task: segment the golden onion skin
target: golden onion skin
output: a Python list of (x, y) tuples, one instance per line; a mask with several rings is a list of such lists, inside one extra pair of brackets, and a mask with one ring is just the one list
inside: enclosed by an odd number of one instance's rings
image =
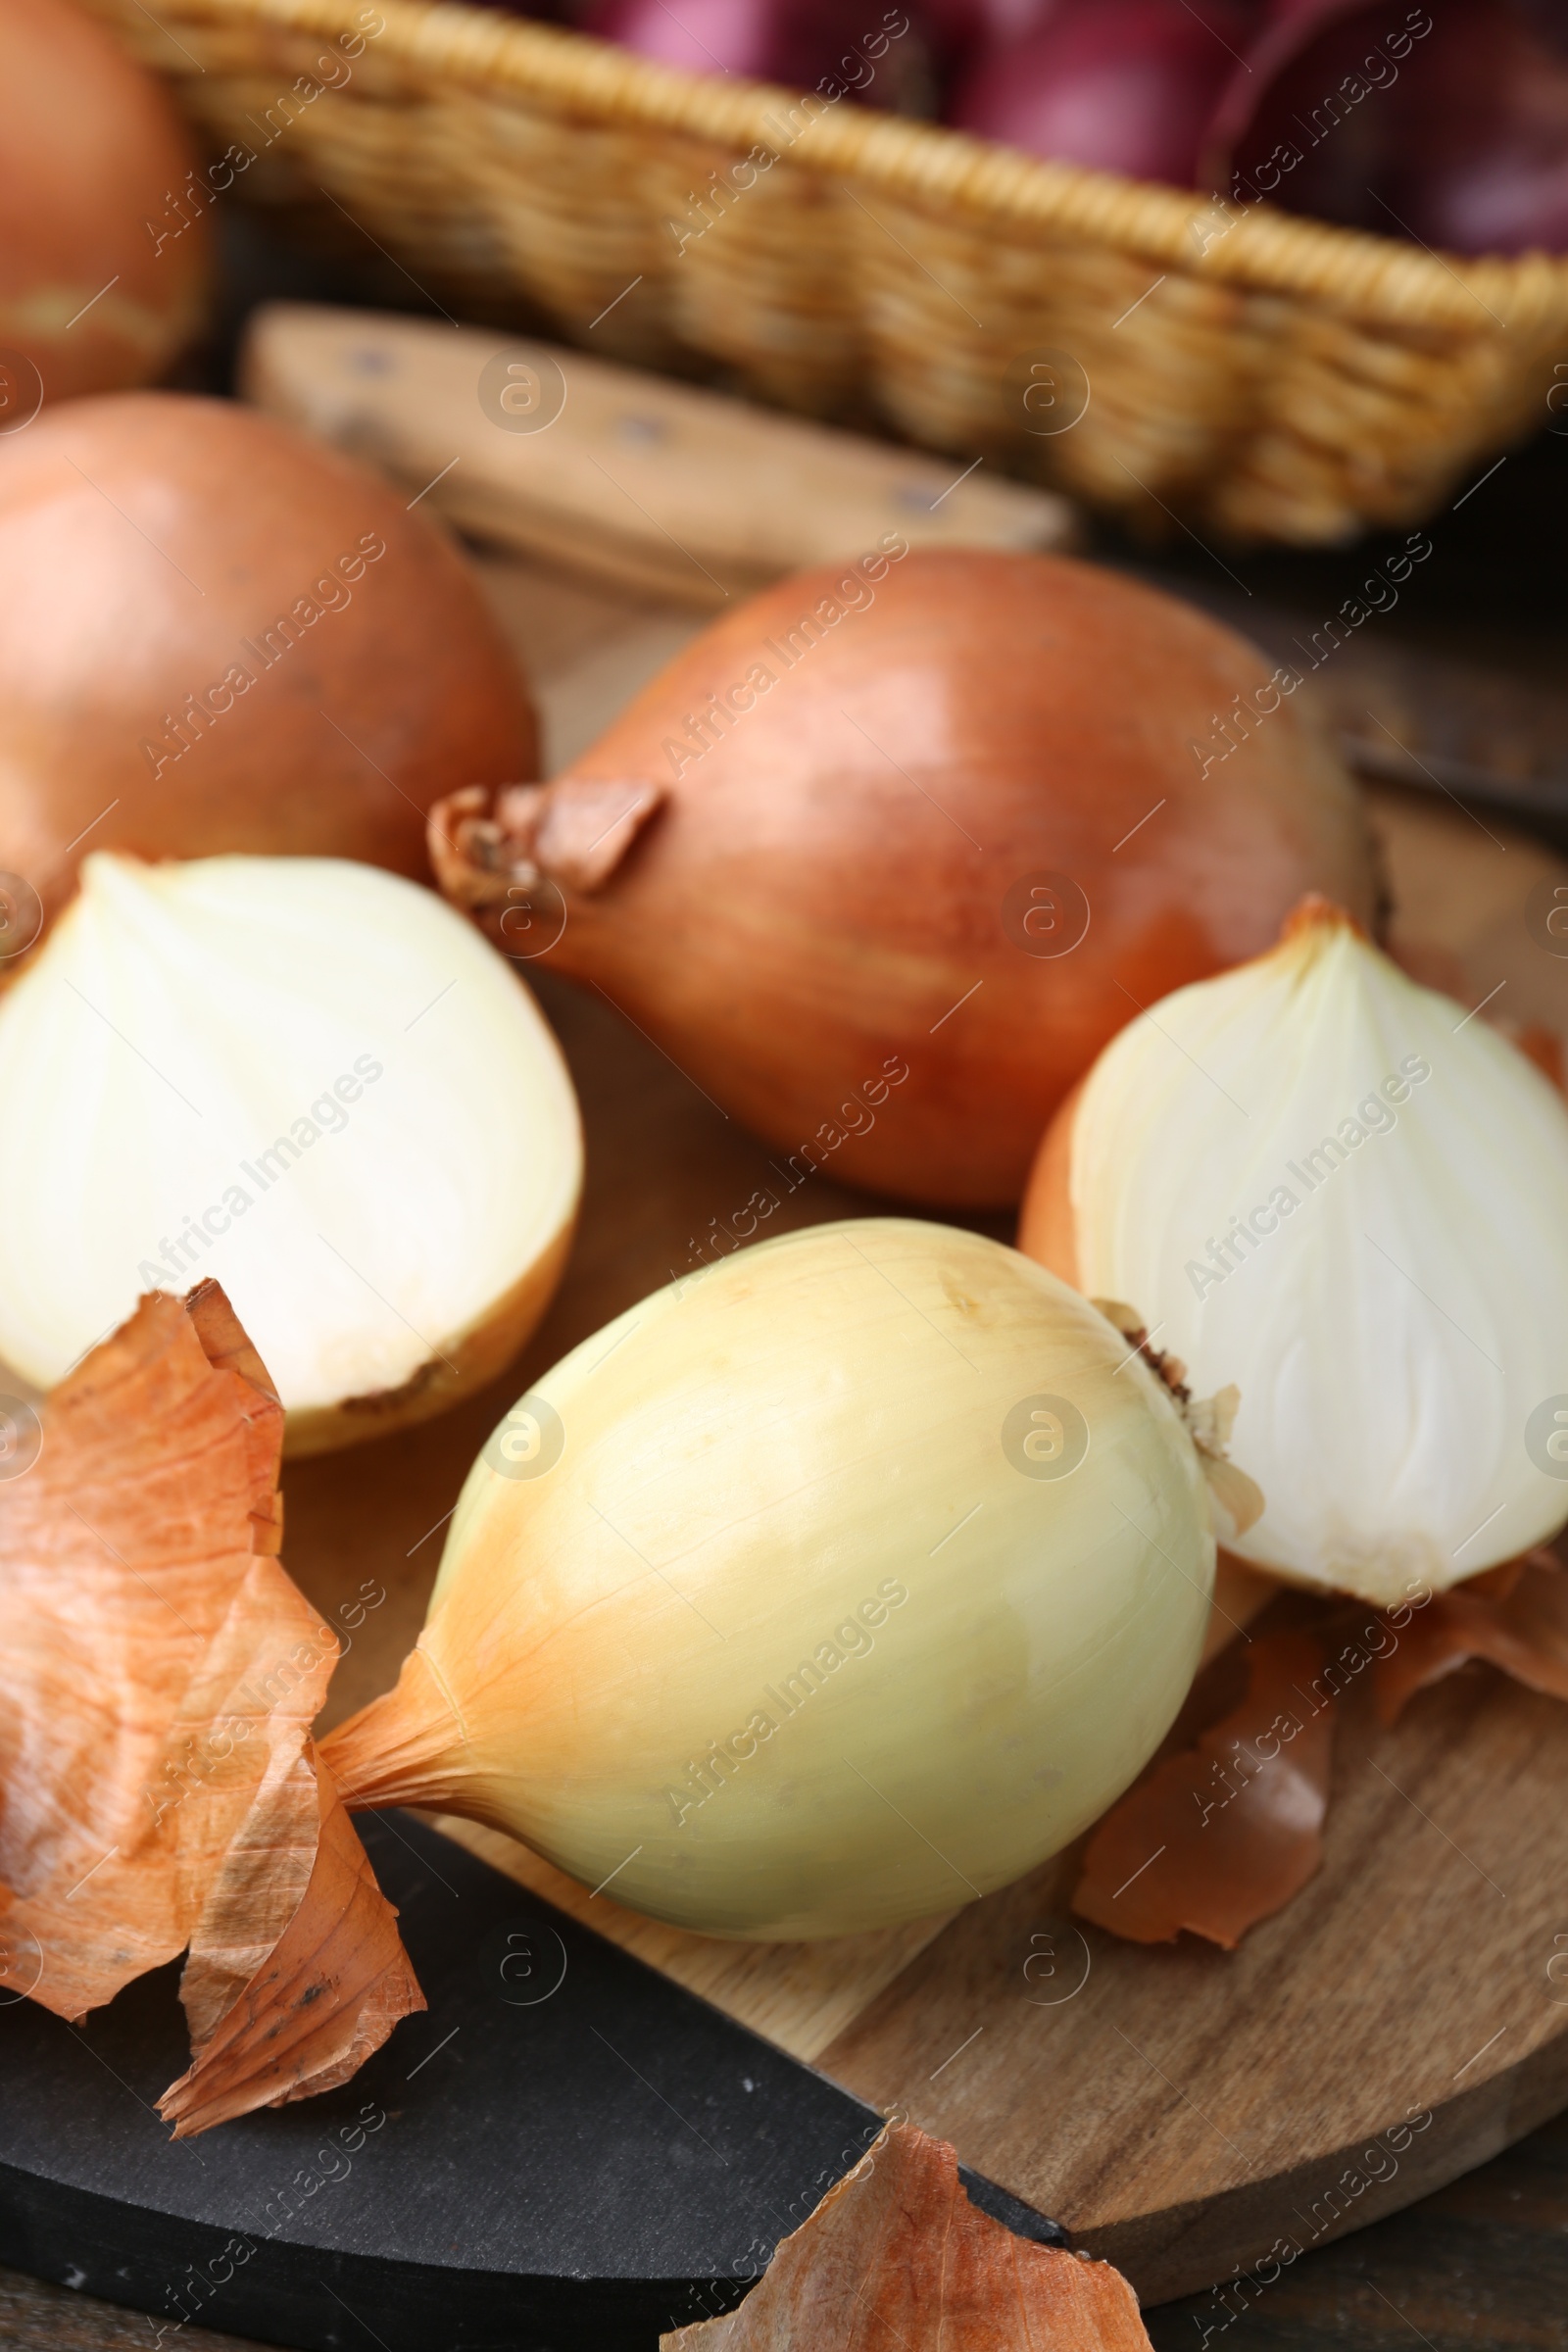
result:
[[(602, 988), (727, 1111), (787, 1154), (836, 1121), (879, 1074), (903, 1068), (887, 1116), (862, 1124), (834, 1163), (838, 1180), (918, 1202), (975, 1208), (1016, 1204), (1041, 1132), (1069, 1088), (1142, 1004), (1263, 951), (1302, 891), (1323, 890), (1370, 921), (1377, 893), (1366, 819), (1343, 766), (1255, 648), (1191, 606), (1100, 564), (956, 546), (796, 573), (725, 607), (570, 764), (570, 779), (662, 786), (669, 799), (602, 889), (568, 892), (569, 919), (543, 960), (569, 977)], [(1215, 714), (1256, 705), (1273, 712), (1232, 743)]]
[(794, 1939), (860, 1931), (948, 1910), (1013, 1880), (1071, 1840), (1146, 1764), (1187, 1693), (1205, 1628), (1215, 1561), (1203, 1477), (1168, 1394), (1093, 1307), (1044, 1269), (991, 1241), (948, 1227), (879, 1218), (810, 1229), (744, 1250), (642, 1302), (562, 1360), (500, 1427), (471, 1472), (455, 1516), (425, 1630), (398, 1687), (326, 1742), (325, 1756), (353, 1802), (443, 1805), (508, 1830), (590, 1886), (613, 1875), (615, 1899), (687, 1929), (724, 1936)]

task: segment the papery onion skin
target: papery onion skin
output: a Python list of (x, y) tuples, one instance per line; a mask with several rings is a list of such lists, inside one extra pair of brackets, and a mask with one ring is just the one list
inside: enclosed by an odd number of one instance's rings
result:
[[(179, 1989), (191, 2034), (193, 2066), (159, 2104), (177, 2135), (341, 2083), (422, 1999), (367, 1859), (308, 1737), (339, 1654), (339, 1642), (283, 1571), (277, 1475), (283, 1417), (267, 1373), (216, 1283), (204, 1282), (182, 1301), (157, 1295), (86, 1355), (44, 1405), (42, 1448), (30, 1465), (13, 1447), (0, 1490), (0, 1872), (10, 2000), (29, 1995), (73, 2024), (184, 1950)], [(16, 1967), (30, 1948), (42, 1973)]]
[(144, 392), (71, 403), (5, 442), (0, 476), (0, 868), (29, 882), (50, 916), (71, 895), (76, 862), (91, 850), (118, 847), (147, 858), (239, 852), (349, 857), (424, 878), (423, 811), (459, 779), (509, 780), (534, 771), (538, 742), (529, 699), (475, 579), (429, 515), (358, 465), (235, 403)]
[[(1111, 1034), (1156, 996), (1260, 951), (1304, 888), (1326, 889), (1369, 918), (1374, 891), (1365, 822), (1345, 771), (1283, 699), (1226, 754), (1212, 720), (1269, 676), (1263, 656), (1193, 609), (1103, 569), (1064, 560), (975, 552), (918, 553), (793, 576), (715, 623), (682, 653), (567, 771), (569, 777), (651, 780), (670, 795), (599, 892), (566, 894), (565, 929), (543, 960), (604, 988), (698, 1084), (806, 1170), (808, 1152), (840, 1181), (910, 1200), (986, 1208), (1014, 1203), (1045, 1121)], [(1019, 945), (1031, 874), (1065, 873), (1088, 901), (1088, 931), (1070, 952), (1049, 958)], [(757, 665), (777, 678), (696, 758), (685, 724)], [(787, 634), (831, 600), (843, 612), (787, 667)]]
[(202, 318), (210, 268), (210, 240), (202, 193), (184, 185), (197, 160), (193, 143), (165, 88), (80, 8), (51, 0), (5, 0), (0, 10), (0, 86), (5, 108), (5, 136), (0, 142), (0, 349), (10, 362), (1, 428), (15, 430), (33, 398), (54, 401), (144, 383), (160, 375), (190, 338)]
[(287, 1410), (286, 1448), (294, 1456), (351, 1444), (437, 1413), (500, 1373), (544, 1313), (569, 1250), (581, 1181), (580, 1122), (563, 1055), (524, 983), (431, 892), (370, 867), (335, 860), (234, 858), (152, 866), (102, 853), (84, 861), (80, 894), (0, 1002), (0, 1099), (27, 1103), (27, 1116), (0, 1125), (0, 1359), (45, 1388), (144, 1292), (219, 1277), (267, 1360)]
[[(1408, 979), (1331, 907), (1304, 906), (1269, 956), (1167, 999), (1109, 1047), (1044, 1139), (1021, 1217), (1018, 1247), (1088, 1292), (1133, 1295), (1200, 1392), (1217, 1362), (1242, 1390), (1232, 1451), (1265, 1491), (1264, 1516), (1230, 1546), (1245, 1561), (1303, 1585), (1347, 1590), (1383, 1606), (1452, 1585), (1551, 1536), (1568, 1518), (1568, 1484), (1539, 1466), (1526, 1435), (1531, 1416), (1568, 1389), (1568, 1105), (1521, 1053), (1461, 1006)], [(1276, 1218), (1251, 1251), (1235, 1242), (1224, 1280), (1208, 1280), (1209, 1244), (1260, 1204)], [(1359, 1114), (1376, 1095), (1396, 1125)], [(1297, 1197), (1292, 1210), (1274, 1203), (1276, 1184)], [(1410, 1080), (1408, 1059), (1429, 1064), (1431, 1078)], [(1363, 1128), (1361, 1144), (1342, 1140), (1342, 1122)]]
[[(1147, 1761), (1186, 1694), (1205, 1628), (1215, 1556), (1198, 1456), (1164, 1389), (1094, 1309), (1014, 1252), (965, 1232), (881, 1218), (808, 1230), (747, 1250), (637, 1305), (557, 1365), (484, 1448), (456, 1511), (426, 1627), (395, 1691), (330, 1736), (323, 1752), (352, 1805), (431, 1804), (507, 1829), (591, 1886), (614, 1873), (615, 1899), (699, 1933), (768, 1939), (829, 1936), (932, 1914), (1015, 1879), (1093, 1820)], [(1025, 1474), (1004, 1446), (1008, 1416), (1050, 1395), (1079, 1408), (1089, 1449), (1063, 1477)]]

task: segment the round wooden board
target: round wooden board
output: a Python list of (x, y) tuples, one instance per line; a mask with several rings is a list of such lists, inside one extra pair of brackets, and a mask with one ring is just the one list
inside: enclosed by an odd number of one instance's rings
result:
[[(1324, 1871), (1300, 1898), (1228, 1956), (1197, 1942), (1141, 1950), (1071, 1922), (1071, 1857), (948, 1919), (820, 1946), (751, 1946), (692, 1937), (619, 1910), (495, 1834), (447, 1825), (494, 1862), (865, 2097), (954, 2140), (965, 2161), (1069, 2226), (1125, 2269), (1146, 2300), (1162, 2299), (1344, 2232), (1475, 2165), (1568, 2099), (1568, 1711), (1474, 1667), (1416, 1700), (1396, 1732), (1378, 1731), (1361, 1690), (1347, 1702)], [(711, 1250), (713, 1235), (768, 1177), (768, 1155), (603, 1002), (545, 979), (539, 992), (560, 1031), (583, 1101), (589, 1181), (579, 1240), (561, 1295), (526, 1356), (498, 1387), (433, 1425), (287, 1471), (286, 1561), (334, 1623), (364, 1615), (334, 1685), (329, 1721), (387, 1687), (417, 1633), (451, 1506), (469, 1462), (505, 1406), (564, 1349)], [(1541, 874), (1568, 871), (1533, 843), (1442, 806), (1384, 794), (1376, 801), (1397, 909), (1395, 940), (1411, 963), (1473, 1005), (1506, 982), (1493, 1009), (1568, 1034), (1568, 966), (1542, 953), (1524, 927), (1524, 901)], [(687, 632), (685, 620), (612, 602), (515, 564), (490, 565), (491, 584), (539, 686), (556, 761), (571, 754)], [(768, 1231), (886, 1207), (819, 1177), (784, 1200)]]

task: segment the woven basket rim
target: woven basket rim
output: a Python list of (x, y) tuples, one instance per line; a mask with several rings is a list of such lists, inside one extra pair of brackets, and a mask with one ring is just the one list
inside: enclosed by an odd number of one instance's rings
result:
[(1568, 261), (1541, 253), (1468, 260), (1254, 205), (1226, 218), (1211, 198), (1027, 155), (942, 125), (899, 118), (773, 85), (692, 74), (647, 60), (590, 35), (439, 0), (175, 0), (180, 21), (243, 19), (324, 35), (370, 32), (367, 20), (380, 19), (375, 53), (472, 91), (548, 100), (598, 123), (672, 130), (736, 154), (760, 146), (814, 173), (988, 220), (1087, 237), (1196, 278), (1313, 300), (1336, 311), (1393, 325), (1477, 335), (1558, 325), (1568, 305)]

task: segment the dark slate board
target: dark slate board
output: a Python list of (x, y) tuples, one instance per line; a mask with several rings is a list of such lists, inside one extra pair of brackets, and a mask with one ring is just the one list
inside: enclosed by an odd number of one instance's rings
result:
[[(149, 2341), (177, 2345), (180, 2320), (318, 2352), (649, 2352), (662, 2330), (730, 2308), (830, 2184), (856, 2164), (882, 2126), (877, 2113), (410, 1817), (399, 1813), (361, 1824), (428, 2002), (344, 2089), (173, 2143), (153, 2104), (188, 2061), (175, 1964), (143, 1980), (75, 2030), (26, 2000), (0, 2007), (0, 2261), (150, 2313)], [(1027, 2237), (1064, 2243), (1061, 2231), (992, 2184), (964, 2174), (973, 2200)]]

